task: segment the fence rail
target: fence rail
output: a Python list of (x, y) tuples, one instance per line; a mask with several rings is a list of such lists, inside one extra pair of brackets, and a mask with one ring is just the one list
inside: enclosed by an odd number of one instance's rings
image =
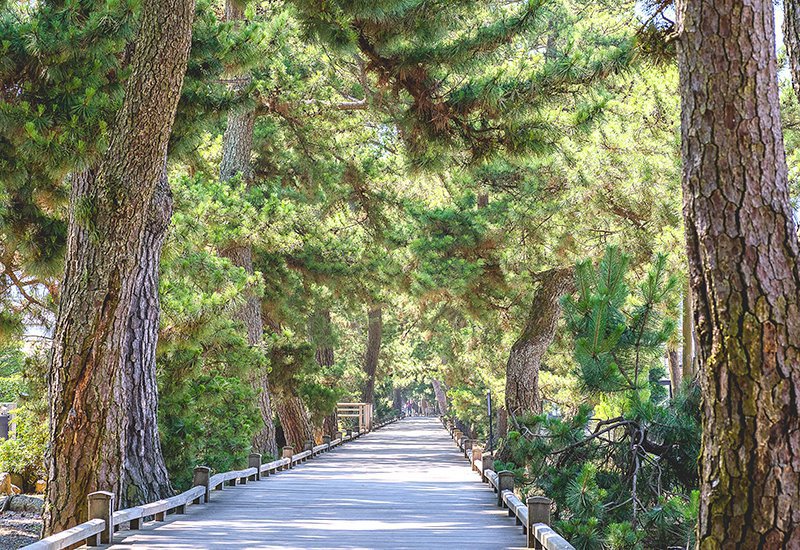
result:
[[(101, 491), (88, 494), (88, 510), (89, 520), (74, 527), (47, 537), (24, 547), (20, 550), (60, 550), (84, 543), (89, 546), (95, 546), (112, 543), (114, 534), (126, 522), (131, 530), (139, 530), (145, 521), (164, 522), (167, 514), (185, 514), (187, 506), (211, 502), (211, 490), (220, 491), (226, 486), (244, 485), (251, 481), (257, 481), (281, 471), (290, 469), (322, 453), (327, 452), (346, 442), (353, 441), (370, 430), (362, 429), (347, 435), (336, 433), (337, 437), (323, 436), (323, 444), (314, 446), (312, 441), (307, 441), (303, 451), (295, 454), (291, 446), (283, 447), (283, 458), (261, 465), (262, 455), (255, 453), (249, 455), (247, 469), (226, 472), (210, 475), (210, 468), (201, 465), (195, 468), (192, 488), (177, 495), (157, 501), (117, 511), (113, 510), (114, 493)], [(399, 416), (374, 424), (372, 429), (376, 430), (398, 420)]]
[(508, 509), (509, 516), (516, 518), (517, 525), (521, 525), (527, 540), (527, 547), (543, 550), (576, 550), (573, 546), (550, 527), (550, 509), (552, 502), (549, 498), (541, 496), (530, 496), (524, 504), (514, 491), (514, 474), (510, 471), (495, 472), (492, 468), (491, 454), (483, 452), (483, 448), (463, 433), (457, 421), (441, 416), (442, 424), (450, 433), (458, 447), (470, 462), (474, 471), (480, 474), (481, 480), (489, 484), (497, 495), (497, 505)]

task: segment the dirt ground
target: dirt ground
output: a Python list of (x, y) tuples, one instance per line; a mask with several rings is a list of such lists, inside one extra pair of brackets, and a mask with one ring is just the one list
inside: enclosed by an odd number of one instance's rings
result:
[(0, 550), (15, 550), (38, 540), (42, 522), (39, 514), (7, 511), (0, 514)]

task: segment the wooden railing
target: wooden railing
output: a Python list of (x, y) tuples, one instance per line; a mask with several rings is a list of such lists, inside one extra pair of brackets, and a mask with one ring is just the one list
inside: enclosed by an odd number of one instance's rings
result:
[[(307, 461), (344, 443), (355, 439), (369, 431), (364, 429), (348, 434), (336, 433), (337, 437), (323, 436), (323, 443), (315, 446), (310, 440), (305, 443), (303, 451), (295, 454), (292, 446), (283, 447), (282, 458), (261, 465), (262, 455), (255, 453), (248, 455), (248, 469), (232, 471), (210, 475), (210, 467), (200, 466), (194, 468), (193, 488), (172, 497), (134, 507), (116, 511), (113, 510), (114, 494), (105, 490), (88, 494), (88, 512), (89, 520), (72, 528), (55, 534), (22, 548), (21, 550), (60, 550), (84, 543), (90, 546), (113, 543), (114, 534), (122, 524), (128, 523), (131, 530), (139, 530), (145, 521), (164, 522), (167, 514), (185, 514), (187, 507), (211, 502), (211, 491), (221, 491), (226, 486), (244, 485), (251, 481), (258, 481)], [(400, 417), (394, 417), (373, 426), (373, 431), (395, 421)]]
[(528, 548), (551, 550), (575, 550), (573, 546), (550, 527), (550, 509), (552, 502), (549, 498), (541, 496), (530, 496), (524, 504), (514, 493), (514, 474), (510, 471), (494, 472), (490, 453), (484, 453), (482, 448), (460, 430), (451, 419), (441, 417), (443, 425), (449, 432), (463, 454), (470, 462), (474, 471), (479, 473), (482, 481), (490, 484), (497, 496), (497, 505), (508, 509), (509, 516), (516, 518), (517, 525), (521, 525), (524, 534), (526, 534)]
[(358, 419), (359, 431), (364, 430), (370, 430), (373, 419), (373, 405), (366, 403), (337, 403), (336, 409), (338, 418), (353, 418)]

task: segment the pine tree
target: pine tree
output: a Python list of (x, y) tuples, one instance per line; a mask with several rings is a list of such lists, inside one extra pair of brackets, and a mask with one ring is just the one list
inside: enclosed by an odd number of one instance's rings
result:
[[(146, 229), (148, 211), (159, 181), (165, 178), (167, 146), (189, 54), (194, 1), (144, 3), (136, 49), (130, 64), (131, 75), (125, 86), (125, 99), (114, 123), (110, 144), (99, 160), (99, 169), (73, 174), (71, 211), (65, 276), (61, 292), (50, 374), (50, 445), (48, 449), (49, 475), (44, 531), (48, 535), (86, 520), (85, 495), (102, 487), (120, 493), (119, 465), (126, 460), (120, 445), (118, 417), (110, 412), (114, 405), (115, 385), (124, 382), (124, 366), (128, 321), (136, 288), (135, 274)], [(131, 149), (139, 152), (134, 159), (129, 156)], [(153, 81), (163, 84), (154, 90)], [(158, 448), (148, 452), (160, 455)]]
[(698, 388), (688, 387), (670, 402), (660, 381), (664, 373), (661, 363), (664, 345), (675, 326), (663, 313), (678, 280), (667, 275), (665, 256), (657, 256), (643, 281), (633, 293), (628, 289), (629, 258), (614, 247), (608, 249), (596, 268), (589, 260), (576, 265), (576, 295), (565, 297), (563, 305), (568, 328), (574, 334), (574, 357), (584, 398), (572, 416), (544, 415), (522, 417), (518, 428), (510, 433), (506, 454), (515, 465), (526, 466), (522, 475), (534, 491), (542, 491), (557, 502), (558, 529), (578, 548), (652, 548), (688, 544), (696, 512), (692, 490), (697, 482), (693, 462), (699, 447)]

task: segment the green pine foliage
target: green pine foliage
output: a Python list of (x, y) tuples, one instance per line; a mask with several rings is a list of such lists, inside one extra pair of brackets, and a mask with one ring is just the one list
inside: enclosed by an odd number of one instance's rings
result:
[(589, 261), (579, 263), (576, 269), (577, 293), (563, 301), (567, 325), (574, 338), (574, 356), (583, 399), (575, 414), (550, 414), (520, 419), (505, 445), (513, 463), (524, 469), (520, 474), (529, 493), (542, 493), (554, 499), (557, 511), (556, 528), (579, 549), (617, 548), (636, 549), (691, 545), (696, 507), (693, 491), (697, 484), (695, 461), (699, 451), (699, 415), (698, 388), (689, 385), (670, 400), (660, 382), (665, 374), (660, 364), (666, 342), (674, 328), (664, 316), (665, 306), (677, 283), (665, 273), (666, 257), (657, 256), (644, 279), (632, 291), (629, 286), (629, 258), (618, 249), (610, 246), (596, 267)]

